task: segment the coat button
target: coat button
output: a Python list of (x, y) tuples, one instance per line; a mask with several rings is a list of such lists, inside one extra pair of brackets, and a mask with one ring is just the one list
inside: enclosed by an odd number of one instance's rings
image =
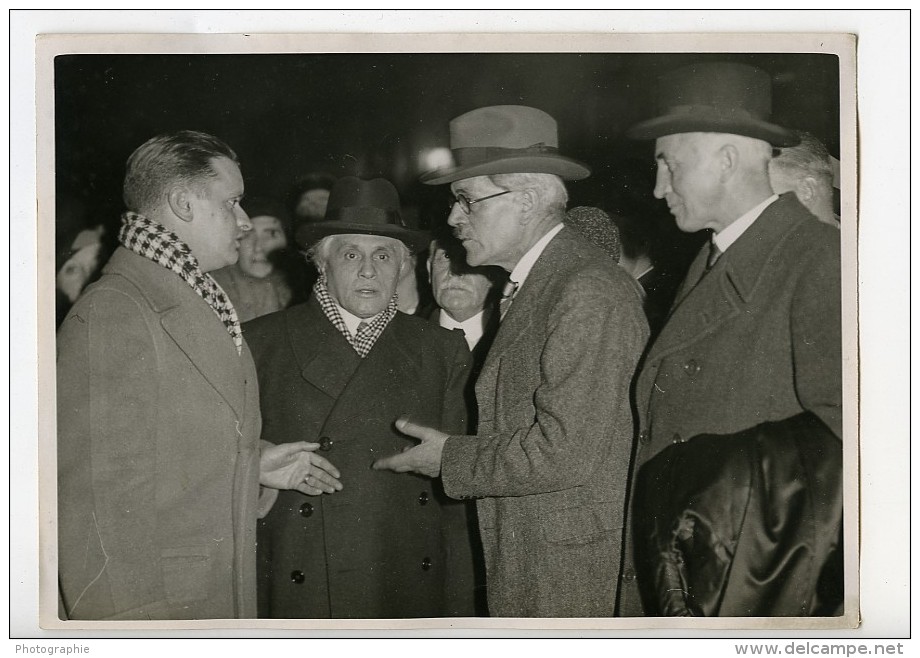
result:
[(692, 377), (697, 375), (700, 370), (700, 366), (694, 359), (690, 359), (682, 366), (686, 374)]
[(633, 582), (636, 578), (634, 570), (631, 568), (626, 568), (622, 575), (622, 580), (626, 582)]
[(649, 433), (647, 430), (641, 430), (638, 437), (641, 444), (645, 445), (649, 444), (650, 440)]
[(303, 572), (299, 570), (291, 571), (290, 577), (292, 582), (296, 584), (303, 584), (305, 581), (305, 576)]
[(674, 433), (672, 437), (672, 443), (676, 444), (685, 442), (684, 441), (684, 440), (679, 433)]
[(300, 514), (304, 517), (309, 517), (313, 514), (314, 508), (310, 503), (304, 503), (299, 509)]
[(320, 450), (326, 452), (331, 451), (333, 443), (332, 439), (326, 436), (320, 438)]
[(429, 495), (427, 491), (423, 491), (419, 494), (418, 499), (418, 501), (420, 505), (425, 505), (428, 503), (429, 499)]
[(431, 559), (429, 557), (425, 557), (422, 561), (421, 566), (422, 570), (427, 571), (431, 569), (432, 563)]

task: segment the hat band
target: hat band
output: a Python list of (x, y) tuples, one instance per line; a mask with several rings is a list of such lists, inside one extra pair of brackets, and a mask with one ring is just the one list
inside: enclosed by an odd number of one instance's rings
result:
[(337, 221), (357, 223), (376, 224), (387, 224), (405, 228), (401, 220), (400, 212), (393, 210), (385, 210), (381, 208), (366, 206), (348, 206), (339, 208), (328, 208), (323, 221)]
[(679, 114), (689, 115), (693, 114), (698, 115), (716, 115), (728, 118), (741, 119), (766, 120), (765, 118), (741, 107), (730, 107), (710, 105), (694, 104), (689, 105), (678, 105), (669, 107), (666, 114), (670, 115)]
[(559, 149), (541, 142), (524, 148), (484, 147), (461, 147), (452, 149), (455, 161), (459, 167), (497, 159), (519, 156), (546, 154), (557, 154)]

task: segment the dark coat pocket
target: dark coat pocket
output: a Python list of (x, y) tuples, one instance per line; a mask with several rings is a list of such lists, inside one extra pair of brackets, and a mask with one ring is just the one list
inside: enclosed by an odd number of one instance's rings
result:
[(162, 567), (166, 599), (171, 603), (183, 603), (201, 600), (208, 598), (210, 592), (211, 572), (211, 552), (208, 546), (193, 546), (162, 549), (161, 554)]

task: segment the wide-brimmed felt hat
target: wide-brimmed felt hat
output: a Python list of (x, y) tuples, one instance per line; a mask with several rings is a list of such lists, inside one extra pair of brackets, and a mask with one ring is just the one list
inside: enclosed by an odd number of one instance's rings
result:
[(557, 123), (550, 115), (536, 108), (514, 105), (501, 105), (480, 108), (458, 116), (450, 122), (450, 145), (455, 164), (421, 175), (421, 182), (431, 185), (442, 184), (477, 176), (513, 173), (544, 173), (557, 175), (567, 180), (580, 180), (590, 175), (590, 169), (584, 164), (559, 154)]
[(713, 132), (734, 134), (760, 139), (778, 147), (798, 145), (799, 139), (795, 133), (771, 122), (772, 106), (772, 88), (770, 76), (760, 69), (745, 64), (720, 62), (692, 64), (667, 73), (660, 78), (658, 92), (658, 109), (662, 115), (641, 122), (628, 129), (627, 136), (636, 139), (654, 139), (671, 134), (693, 132)]
[(400, 203), (398, 193), (392, 183), (382, 178), (367, 180), (349, 176), (338, 179), (332, 187), (323, 221), (304, 224), (298, 229), (297, 240), (301, 247), (308, 248), (321, 238), (337, 234), (355, 234), (378, 235), (399, 239), (414, 253), (427, 247), (430, 237), (427, 232), (410, 228), (404, 224), (400, 212)]

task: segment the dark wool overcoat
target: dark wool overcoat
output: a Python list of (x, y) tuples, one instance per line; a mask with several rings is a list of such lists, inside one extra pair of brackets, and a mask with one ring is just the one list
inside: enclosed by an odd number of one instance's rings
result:
[(473, 599), (472, 560), (465, 505), (445, 498), (437, 479), (370, 469), (375, 460), (416, 444), (396, 430), (393, 422), (402, 415), (422, 424), (457, 431), (466, 425), (463, 389), (469, 374), (470, 353), (461, 333), (448, 331), (422, 319), (398, 313), (363, 360), (323, 313), (313, 297), (306, 303), (247, 323), (243, 330), (254, 354), (260, 385), (264, 426), (262, 439), (275, 444), (304, 440), (323, 444), (320, 453), (340, 470), (343, 490), (330, 495), (308, 496), (295, 491), (283, 491), (259, 526), (259, 615), (267, 618), (378, 618), (471, 615)]
[(485, 559), (490, 615), (508, 617), (581, 617), (613, 615), (618, 583), (629, 461), (634, 433), (629, 388), (648, 330), (636, 284), (608, 255), (566, 226), (548, 243), (515, 297), (497, 333), (475, 386), (480, 416), (477, 437), (452, 437), (446, 442), (442, 460), (442, 476), (446, 492), (453, 497), (475, 497)]
[[(729, 247), (709, 272), (704, 272), (709, 248), (705, 246), (691, 265), (663, 329), (647, 353), (635, 388), (640, 425), (636, 458), (637, 469), (672, 444), (687, 441), (700, 434), (727, 435), (746, 431), (764, 423), (788, 419), (809, 410), (837, 436), (841, 437), (841, 309), (839, 229), (821, 223), (802, 206), (793, 193), (787, 193), (766, 208), (758, 219)], [(628, 616), (643, 615), (636, 584), (632, 545), (628, 546), (621, 614)], [(726, 600), (716, 614), (750, 614)], [(770, 614), (803, 614), (798, 601), (785, 613), (774, 605)], [(808, 577), (817, 579), (821, 559), (815, 559), (816, 569)]]
[(104, 269), (101, 279), (85, 291), (59, 329), (57, 369), (59, 585), (65, 614), (78, 619), (190, 619), (255, 617), (255, 572), (260, 420), (256, 373), (247, 347), (239, 354), (228, 332), (213, 310), (178, 275), (124, 248), (118, 248)]

